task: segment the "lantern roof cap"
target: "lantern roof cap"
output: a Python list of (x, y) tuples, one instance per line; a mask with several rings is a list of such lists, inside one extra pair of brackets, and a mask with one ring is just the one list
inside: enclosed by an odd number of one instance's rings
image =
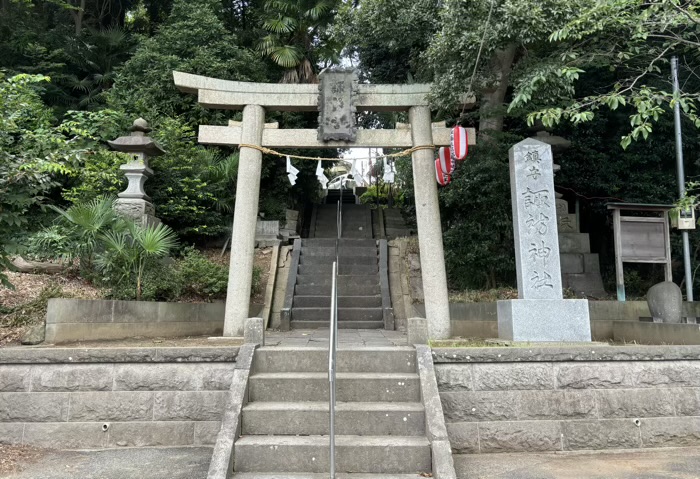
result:
[(132, 153), (142, 153), (148, 156), (159, 156), (165, 153), (165, 152), (156, 141), (146, 135), (152, 130), (145, 119), (139, 118), (133, 122), (131, 129), (131, 134), (128, 136), (123, 136), (111, 141), (107, 142), (111, 148), (119, 152)]

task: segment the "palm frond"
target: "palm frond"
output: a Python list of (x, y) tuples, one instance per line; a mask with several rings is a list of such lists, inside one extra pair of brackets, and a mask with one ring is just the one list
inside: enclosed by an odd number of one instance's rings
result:
[(294, 31), (298, 24), (296, 20), (290, 17), (283, 17), (279, 17), (265, 20), (263, 24), (263, 28), (268, 31), (279, 34), (282, 33), (288, 33)]
[(275, 48), (271, 53), (270, 56), (275, 63), (284, 68), (294, 68), (301, 62), (303, 55), (298, 47), (291, 45), (286, 45)]
[(136, 240), (143, 250), (144, 254), (148, 256), (160, 257), (165, 256), (177, 245), (177, 238), (175, 233), (171, 228), (162, 223), (156, 226), (149, 225), (145, 227), (138, 227), (138, 231), (135, 237)]

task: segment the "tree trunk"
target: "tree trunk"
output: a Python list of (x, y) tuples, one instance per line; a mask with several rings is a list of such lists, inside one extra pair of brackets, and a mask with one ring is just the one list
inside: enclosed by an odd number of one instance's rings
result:
[(56, 274), (65, 270), (68, 265), (63, 263), (53, 263), (29, 261), (25, 260), (21, 257), (17, 257), (11, 262), (17, 271), (21, 273), (51, 274)]
[(80, 5), (78, 10), (71, 10), (71, 14), (73, 18), (75, 26), (75, 35), (78, 36), (81, 34), (82, 28), (82, 24), (85, 11), (86, 0), (80, 0)]
[(511, 71), (517, 48), (517, 44), (510, 44), (505, 49), (496, 51), (490, 61), (489, 65), (490, 73), (495, 82), (489, 87), (482, 90), (481, 95), (480, 115), (479, 124), (479, 132), (484, 133), (489, 130), (494, 131), (502, 131), (505, 112), (504, 102), (509, 84), (509, 78)]

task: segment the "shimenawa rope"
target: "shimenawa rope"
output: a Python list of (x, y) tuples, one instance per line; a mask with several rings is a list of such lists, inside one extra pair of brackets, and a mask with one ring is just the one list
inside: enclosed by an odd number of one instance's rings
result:
[[(274, 155), (281, 157), (287, 157), (296, 159), (315, 160), (322, 160), (326, 161), (333, 160), (333, 158), (326, 158), (295, 155), (282, 153), (265, 147), (246, 143), (239, 144), (239, 148), (251, 148), (262, 152), (262, 153)], [(360, 157), (356, 158), (353, 157), (352, 160), (376, 159), (385, 157), (388, 158), (406, 156), (411, 154), (416, 151), (427, 149), (435, 150), (433, 149), (437, 148), (433, 145), (420, 145), (402, 151), (397, 153), (386, 154), (378, 155), (374, 157), (368, 157), (364, 158)]]

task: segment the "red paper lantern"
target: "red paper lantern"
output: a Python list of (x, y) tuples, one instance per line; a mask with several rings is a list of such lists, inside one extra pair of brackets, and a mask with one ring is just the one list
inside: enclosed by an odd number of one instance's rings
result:
[(440, 186), (445, 186), (450, 183), (450, 176), (444, 172), (441, 168), (440, 161), (441, 160), (437, 159), (435, 161), (436, 177), (437, 181)]
[(452, 174), (455, 166), (454, 161), (451, 157), (450, 153), (450, 149), (446, 147), (440, 147), (439, 150), (439, 158), (440, 164), (442, 171), (448, 175)]
[(451, 131), (451, 153), (452, 157), (460, 161), (465, 159), (468, 153), (468, 137), (467, 130), (460, 126), (455, 126)]

